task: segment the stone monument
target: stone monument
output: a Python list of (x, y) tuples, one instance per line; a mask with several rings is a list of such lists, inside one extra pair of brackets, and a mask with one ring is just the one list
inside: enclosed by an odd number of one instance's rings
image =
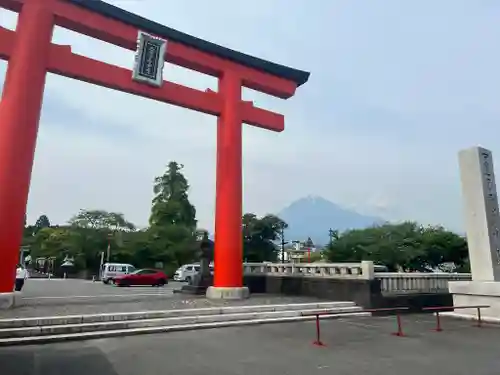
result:
[[(454, 306), (479, 305), (487, 305), (492, 306), (482, 312), (485, 319), (493, 320), (500, 319), (500, 220), (498, 198), (496, 188), (492, 154), (489, 150), (479, 147), (473, 147), (459, 152), (459, 161), (465, 220), (470, 262), (472, 281), (458, 281), (449, 283), (449, 290), (453, 294)], [(454, 315), (473, 318), (478, 314), (476, 309), (455, 310)]]
[(213, 285), (213, 278), (210, 267), (210, 263), (213, 262), (214, 250), (213, 242), (208, 237), (208, 233), (204, 232), (199, 242), (199, 250), (197, 256), (199, 258), (200, 270), (196, 275), (189, 283), (189, 284), (182, 287), (180, 291), (181, 293), (194, 294), (200, 295), (205, 293), (208, 288)]

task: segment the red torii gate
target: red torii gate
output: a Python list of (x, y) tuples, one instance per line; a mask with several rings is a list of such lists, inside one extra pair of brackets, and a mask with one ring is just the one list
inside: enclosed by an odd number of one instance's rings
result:
[[(285, 99), (293, 96), (297, 87), (308, 81), (309, 73), (283, 66), (222, 47), (153, 22), (99, 0), (0, 0), (0, 6), (19, 13), (16, 32), (0, 27), (0, 58), (9, 61), (0, 108), (0, 292), (9, 299), (13, 290), (14, 270), (17, 262), (28, 195), (46, 74), (48, 72), (217, 116), (217, 147), (214, 282), (212, 297), (229, 298), (240, 297), (248, 293), (242, 286), (242, 241), (241, 236), (242, 194), (242, 122), (274, 131), (284, 131), (284, 115), (254, 107), (252, 102), (241, 101), (242, 86)], [(52, 36), (55, 25), (131, 50), (136, 50), (139, 31), (145, 32), (168, 41), (164, 60), (218, 78), (218, 92), (201, 91), (166, 81), (158, 88), (131, 80), (132, 71), (73, 53), (70, 46), (52, 44)]]

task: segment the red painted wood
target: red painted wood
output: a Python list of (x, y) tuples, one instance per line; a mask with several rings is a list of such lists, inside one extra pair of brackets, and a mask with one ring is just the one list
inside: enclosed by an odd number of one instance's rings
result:
[(44, 89), (47, 65), (49, 58), (49, 49), (55, 20), (49, 8), (52, 0), (30, 1), (25, 4), (19, 16), (15, 41), (15, 52), (10, 57), (0, 104), (0, 293), (8, 293), (13, 291), (16, 265), (18, 261), (23, 229), (24, 218), (28, 195)]

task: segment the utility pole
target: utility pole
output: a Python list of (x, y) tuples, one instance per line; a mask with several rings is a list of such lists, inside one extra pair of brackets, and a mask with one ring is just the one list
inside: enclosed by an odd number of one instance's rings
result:
[(285, 263), (285, 243), (286, 245), (284, 234), (284, 228), (282, 225), (281, 230), (281, 258), (282, 263)]
[(112, 234), (108, 234), (108, 242), (106, 254), (106, 260), (108, 264), (110, 262), (111, 248), (111, 241), (113, 237), (113, 235)]
[(334, 243), (333, 242), (339, 238), (339, 234), (338, 230), (333, 230), (331, 227), (329, 230), (329, 235), (330, 243), (329, 243), (330, 245)]

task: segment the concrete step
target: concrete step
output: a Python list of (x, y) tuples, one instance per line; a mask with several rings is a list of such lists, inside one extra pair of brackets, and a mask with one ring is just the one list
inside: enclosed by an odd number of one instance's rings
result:
[[(304, 313), (316, 312), (326, 309), (332, 314), (320, 316), (324, 319), (352, 316), (367, 316), (371, 314), (362, 312), (360, 307), (350, 303), (334, 307), (326, 307), (315, 304), (307, 304), (308, 308), (300, 308), (296, 305), (289, 305), (291, 309), (283, 308), (287, 305), (268, 305), (267, 311), (253, 311), (249, 308), (244, 312), (229, 311), (225, 308), (217, 310), (225, 312), (200, 315), (195, 314), (201, 310), (207, 309), (190, 309), (189, 315), (142, 319), (129, 319), (73, 324), (27, 326), (14, 328), (6, 328), (0, 329), (0, 346), (35, 344), (73, 340), (84, 340), (109, 337), (188, 330), (258, 324), (281, 323), (299, 321), (315, 320), (315, 316), (303, 316)], [(272, 311), (273, 306), (278, 310)]]
[[(318, 309), (308, 309), (304, 310), (290, 310), (259, 312), (250, 312), (227, 314), (199, 315), (195, 315), (161, 318), (114, 321), (91, 323), (69, 324), (14, 328), (0, 329), (0, 338), (20, 337), (80, 333), (110, 330), (120, 330), (140, 328), (168, 326), (218, 322), (263, 319), (285, 318), (300, 317), (304, 313), (312, 313), (318, 311)], [(361, 311), (359, 307), (354, 306), (352, 307), (342, 307), (334, 308), (335, 313), (352, 313)]]
[(171, 317), (213, 315), (242, 313), (259, 312), (268, 312), (288, 310), (327, 309), (357, 306), (352, 302), (320, 302), (316, 303), (283, 304), (279, 305), (253, 305), (190, 309), (184, 309), (153, 311), (132, 312), (120, 313), (111, 313), (80, 315), (58, 316), (5, 319), (0, 319), (0, 329), (30, 327), (58, 325), (73, 324), (92, 323), (116, 321), (169, 318)]

